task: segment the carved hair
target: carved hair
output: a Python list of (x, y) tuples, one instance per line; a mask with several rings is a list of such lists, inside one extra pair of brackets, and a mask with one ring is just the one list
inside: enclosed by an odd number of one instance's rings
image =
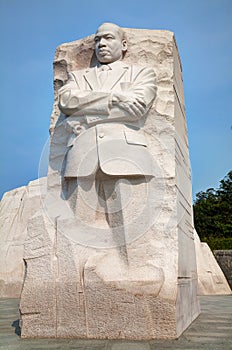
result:
[(124, 30), (122, 28), (115, 24), (110, 22), (104, 22), (98, 27), (97, 31), (100, 30), (98, 29), (104, 25), (109, 25), (117, 29), (118, 32), (121, 38), (121, 40), (126, 40), (126, 36)]

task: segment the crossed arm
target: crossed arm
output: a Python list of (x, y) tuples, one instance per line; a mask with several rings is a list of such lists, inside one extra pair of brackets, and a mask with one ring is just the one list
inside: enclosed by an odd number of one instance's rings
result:
[(107, 120), (108, 121), (133, 121), (138, 119), (146, 113), (150, 107), (156, 95), (155, 76), (153, 69), (147, 68), (143, 68), (139, 73), (132, 83), (130, 88), (125, 91), (105, 91), (81, 90), (72, 73), (69, 76), (69, 80), (59, 91), (59, 107), (62, 112), (68, 116), (86, 116), (88, 123)]

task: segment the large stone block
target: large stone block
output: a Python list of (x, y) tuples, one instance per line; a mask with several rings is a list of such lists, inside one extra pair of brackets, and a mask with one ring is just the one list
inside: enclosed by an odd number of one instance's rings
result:
[[(93, 37), (61, 45), (56, 52), (54, 66), (55, 101), (51, 121), (51, 134), (50, 159), (48, 175), (48, 190), (41, 209), (29, 221), (25, 255), (27, 269), (20, 307), (22, 316), (22, 337), (58, 337), (134, 339), (177, 338), (199, 314), (199, 306), (197, 298), (197, 276), (192, 209), (191, 180), (181, 67), (180, 60), (173, 33), (168, 31), (125, 29), (129, 47), (124, 59), (125, 63), (150, 66), (156, 71), (157, 96), (146, 118), (141, 121), (140, 127), (146, 135), (154, 166), (155, 176), (142, 185), (137, 179), (129, 188), (124, 180), (119, 185), (123, 202), (130, 201), (121, 215), (114, 218), (116, 224), (123, 219), (124, 225), (119, 229), (109, 228), (100, 211), (93, 221), (91, 214), (86, 222), (73, 216), (75, 185), (75, 181), (67, 183), (63, 176), (67, 150), (67, 143), (71, 135), (65, 126), (65, 116), (59, 112), (57, 101), (57, 91), (67, 79), (67, 72), (88, 67), (94, 62), (93, 47)], [(79, 191), (78, 212), (84, 217), (86, 208), (91, 211), (91, 201), (97, 200), (91, 192), (94, 185), (87, 190)], [(139, 206), (134, 206), (135, 200), (139, 202)]]
[(196, 255), (198, 278), (198, 295), (227, 295), (232, 293), (229, 285), (221, 269), (207, 243), (200, 241), (199, 237), (195, 230), (195, 243)]
[(15, 189), (4, 194), (0, 204), (0, 238), (1, 242), (0, 253), (0, 297), (8, 297), (19, 298), (21, 293), (24, 276), (24, 264), (23, 260), (24, 250), (24, 243), (27, 233), (27, 226), (29, 218), (37, 212), (41, 205), (41, 201), (46, 192), (46, 178), (41, 178), (31, 182), (26, 186)]

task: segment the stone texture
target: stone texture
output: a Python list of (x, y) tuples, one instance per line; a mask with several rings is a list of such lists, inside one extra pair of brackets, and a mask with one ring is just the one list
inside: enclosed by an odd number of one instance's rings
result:
[(230, 294), (232, 293), (227, 281), (221, 269), (207, 243), (201, 242), (195, 230), (195, 239), (196, 259), (197, 263), (198, 283), (198, 295), (217, 295)]
[(232, 287), (232, 250), (214, 250), (213, 253), (226, 278), (231, 289)]
[(70, 135), (64, 128), (64, 117), (59, 111), (57, 105), (57, 90), (66, 80), (68, 71), (86, 67), (94, 61), (92, 37), (59, 46), (56, 52), (54, 65), (55, 69), (55, 100), (50, 129), (52, 133), (48, 177), (48, 191), (42, 207), (29, 221), (25, 255), (27, 265), (26, 276), (20, 306), (22, 317), (22, 337), (55, 337), (139, 339), (177, 338), (199, 314), (199, 307), (197, 297), (197, 277), (192, 214), (191, 181), (181, 69), (181, 65), (173, 33), (165, 31), (126, 29), (129, 46), (125, 59), (127, 63), (153, 66), (157, 75), (157, 97), (142, 127), (147, 136), (150, 151), (156, 166), (156, 177), (147, 183), (148, 196), (144, 207), (135, 212), (127, 212), (133, 219), (132, 239), (127, 247), (129, 254), (129, 264), (127, 268), (121, 264), (122, 247), (104, 245), (99, 233), (107, 234), (102, 226), (91, 227), (90, 232), (95, 233), (95, 240), (91, 241), (87, 225), (85, 235), (72, 216), (70, 207), (64, 198), (67, 190), (62, 175), (67, 143)]
[[(0, 258), (1, 262), (0, 267), (0, 297), (16, 298), (20, 296), (23, 282), (25, 269), (23, 260), (24, 254), (24, 246), (29, 218), (35, 214), (40, 209), (41, 199), (45, 197), (47, 178), (40, 178), (40, 179), (32, 181), (26, 186), (21, 187), (5, 193), (1, 201), (0, 211), (1, 225), (1, 237)], [(230, 270), (230, 258), (226, 259), (226, 269), (221, 270), (218, 263), (207, 244), (201, 242), (195, 230), (194, 238), (196, 254), (198, 281), (198, 295), (211, 295), (230, 294), (231, 292), (223, 272), (229, 276)], [(214, 251), (215, 255), (223, 258), (230, 257), (230, 251)]]
[(24, 265), (23, 260), (24, 250), (24, 246), (23, 246), (27, 232), (27, 226), (29, 218), (38, 210), (41, 204), (41, 199), (45, 195), (46, 189), (46, 178), (41, 178), (31, 182), (26, 186), (21, 187), (5, 193), (1, 201), (0, 208), (0, 238), (1, 242), (0, 251), (0, 297), (19, 297), (21, 292), (24, 275)]

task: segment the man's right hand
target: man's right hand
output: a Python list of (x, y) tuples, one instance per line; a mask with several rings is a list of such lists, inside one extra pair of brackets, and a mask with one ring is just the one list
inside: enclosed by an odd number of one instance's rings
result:
[(136, 117), (140, 117), (144, 115), (146, 110), (146, 106), (143, 99), (139, 97), (129, 93), (124, 94), (116, 92), (114, 92), (111, 96), (112, 107), (113, 106), (117, 106), (126, 111), (130, 114), (136, 116)]

